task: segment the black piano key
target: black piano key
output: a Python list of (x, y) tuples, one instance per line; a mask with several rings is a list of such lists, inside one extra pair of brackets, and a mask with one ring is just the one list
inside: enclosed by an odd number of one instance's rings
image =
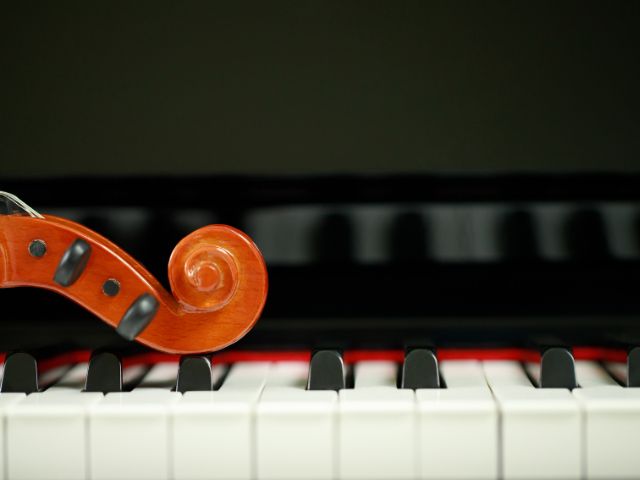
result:
[(534, 221), (532, 214), (529, 211), (519, 210), (511, 212), (504, 216), (498, 227), (498, 239), (500, 251), (503, 256), (510, 260), (531, 260), (536, 259), (539, 255), (539, 248), (536, 236)]
[(209, 358), (202, 356), (185, 356), (181, 358), (176, 385), (176, 390), (181, 393), (192, 391), (211, 391), (213, 387), (212, 367)]
[(331, 213), (322, 218), (314, 231), (312, 249), (314, 260), (321, 263), (325, 262), (333, 263), (352, 262), (354, 257), (354, 236), (352, 224), (350, 220), (346, 215), (339, 213)]
[(579, 260), (601, 260), (610, 256), (610, 247), (605, 224), (601, 213), (593, 209), (582, 209), (575, 212), (570, 215), (565, 226), (565, 237), (567, 249), (570, 256)]
[(576, 378), (574, 357), (569, 349), (560, 347), (554, 347), (546, 350), (542, 355), (540, 369), (540, 388), (560, 388), (573, 389), (577, 387)]
[(396, 216), (393, 220), (390, 228), (389, 249), (389, 255), (392, 261), (399, 263), (423, 262), (428, 258), (429, 252), (429, 240), (427, 226), (422, 215), (417, 212), (406, 212)]
[(0, 392), (5, 393), (24, 393), (29, 394), (38, 391), (38, 368), (36, 358), (31, 354), (24, 352), (15, 352), (8, 355), (4, 364), (4, 371), (0, 388)]
[(346, 371), (342, 356), (338, 351), (332, 350), (319, 350), (313, 354), (310, 364), (307, 386), (307, 390), (332, 390), (337, 391), (346, 388)]
[(100, 392), (104, 393), (115, 392), (120, 392), (123, 390), (122, 373), (122, 363), (120, 358), (116, 354), (109, 352), (95, 352), (90, 359), (84, 391), (89, 392)]
[(640, 347), (635, 347), (629, 351), (627, 359), (627, 387), (640, 387)]
[(440, 377), (437, 359), (433, 351), (429, 349), (417, 348), (408, 352), (405, 356), (401, 374), (400, 388), (407, 389), (436, 388), (440, 388)]

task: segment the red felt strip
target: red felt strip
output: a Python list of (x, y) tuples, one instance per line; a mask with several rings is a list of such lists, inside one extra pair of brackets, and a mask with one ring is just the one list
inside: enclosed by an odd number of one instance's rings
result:
[[(443, 348), (435, 350), (439, 360), (506, 360), (524, 362), (540, 362), (540, 353), (536, 350), (517, 348)], [(262, 362), (309, 361), (312, 353), (308, 350), (237, 351), (227, 350), (212, 355), (213, 362), (220, 364), (231, 364), (239, 362)], [(573, 348), (574, 359), (579, 360), (617, 362), (626, 362), (627, 354), (625, 350), (600, 347), (581, 346)], [(364, 361), (391, 361), (399, 363), (404, 360), (404, 350), (347, 350), (343, 356), (346, 365)], [(39, 361), (39, 371), (43, 372), (64, 365), (88, 362), (92, 353), (86, 349), (67, 352)], [(123, 367), (127, 367), (140, 364), (151, 365), (163, 362), (176, 362), (180, 361), (180, 355), (155, 352), (149, 352), (123, 358)], [(0, 352), (0, 362), (4, 362), (7, 354)]]

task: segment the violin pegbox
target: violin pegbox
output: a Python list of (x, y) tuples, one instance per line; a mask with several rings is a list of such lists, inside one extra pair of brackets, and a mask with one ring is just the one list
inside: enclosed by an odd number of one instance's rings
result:
[(0, 287), (32, 286), (53, 290), (75, 301), (115, 328), (124, 337), (166, 352), (189, 354), (215, 351), (234, 343), (248, 332), (259, 318), (266, 300), (268, 285), (266, 266), (260, 251), (250, 238), (241, 231), (227, 225), (209, 225), (192, 232), (176, 245), (168, 262), (168, 274), (172, 293), (167, 292), (145, 268), (116, 245), (100, 235), (77, 223), (54, 216), (42, 216), (12, 195), (0, 193), (0, 199), (8, 206), (0, 216), (0, 274)]

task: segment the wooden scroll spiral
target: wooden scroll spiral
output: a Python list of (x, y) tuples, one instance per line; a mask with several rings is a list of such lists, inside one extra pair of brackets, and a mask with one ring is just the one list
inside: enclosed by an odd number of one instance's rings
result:
[(199, 353), (219, 350), (237, 341), (249, 331), (258, 319), (265, 304), (268, 286), (266, 267), (261, 253), (249, 237), (237, 229), (224, 225), (210, 225), (194, 231), (177, 244), (167, 264), (172, 295), (138, 262), (110, 241), (80, 224), (56, 216), (0, 215), (0, 287), (32, 286), (52, 290), (73, 300), (118, 330), (124, 336), (165, 352), (178, 353)]

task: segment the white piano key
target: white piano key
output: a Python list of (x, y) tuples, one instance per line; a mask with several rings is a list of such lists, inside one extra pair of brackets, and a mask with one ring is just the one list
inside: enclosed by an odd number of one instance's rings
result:
[[(231, 368), (227, 365), (219, 364), (212, 364), (212, 373), (211, 377), (212, 383), (213, 388), (219, 389), (222, 387), (221, 382), (228, 374)], [(254, 365), (259, 365), (262, 363), (266, 364), (266, 362), (255, 362)], [(248, 381), (253, 380), (253, 377), (249, 377)]]
[[(172, 409), (173, 429), (172, 451), (173, 455), (173, 477), (177, 480), (221, 479), (230, 480), (255, 478), (254, 416), (255, 406), (269, 373), (269, 363), (263, 362), (234, 363), (218, 391), (208, 392), (201, 391), (185, 393)], [(212, 369), (215, 378), (225, 369), (215, 364)]]
[(305, 389), (308, 375), (308, 362), (283, 362), (274, 365), (258, 404), (256, 415), (256, 478), (265, 480), (314, 479), (318, 480), (335, 478), (336, 470), (335, 447), (336, 443), (337, 395), (336, 391), (309, 391)]
[[(88, 440), (87, 427), (88, 408), (103, 396), (97, 393), (85, 393), (81, 391), (88, 366), (84, 363), (70, 367), (65, 367), (66, 373), (54, 384), (45, 391), (30, 394), (25, 400), (11, 406), (7, 411), (6, 432), (8, 442), (6, 451), (9, 479), (82, 479), (88, 476), (87, 451)], [(38, 452), (37, 461), (34, 461), (34, 452)]]
[(136, 392), (148, 389), (156, 389), (167, 390), (175, 387), (179, 368), (178, 362), (162, 362), (154, 365), (144, 376), (139, 384), (134, 388), (132, 392)]
[(628, 368), (626, 363), (618, 362), (606, 362), (605, 365), (607, 369), (616, 380), (622, 385), (626, 386), (628, 381), (627, 374), (628, 373), (627, 368)]
[(395, 362), (385, 361), (368, 361), (356, 364), (354, 368), (354, 389), (360, 389), (374, 387), (382, 387), (386, 389), (396, 389), (397, 385), (398, 370), (398, 366)]
[(497, 401), (501, 417), (502, 476), (506, 479), (538, 478), (569, 479), (580, 478), (582, 473), (581, 462), (582, 436), (579, 405), (568, 389), (549, 389), (535, 388), (529, 380), (520, 364), (516, 362), (498, 361), (482, 362), (486, 377)]
[(60, 479), (84, 479), (88, 477), (87, 449), (88, 442), (87, 421), (89, 408), (102, 398), (102, 394), (73, 391), (69, 389), (30, 394), (25, 400), (14, 405), (7, 411), (6, 425), (8, 477), (15, 480)]
[(132, 385), (136, 385), (146, 374), (148, 369), (147, 365), (139, 364), (122, 369), (122, 384), (125, 389), (130, 388)]
[(308, 376), (309, 366), (308, 362), (302, 361), (285, 361), (281, 362), (274, 362), (271, 366), (266, 384), (271, 388), (278, 387), (299, 387), (306, 386)]
[(410, 479), (417, 478), (417, 434), (415, 393), (411, 390), (396, 389), (397, 364), (390, 362), (379, 362), (362, 362), (355, 365), (354, 372), (355, 388), (339, 391), (338, 451), (338, 477), (344, 479)]
[(590, 361), (576, 361), (576, 379), (579, 387), (584, 388), (608, 386), (619, 386), (615, 379), (603, 368), (598, 363)]
[(88, 367), (88, 363), (79, 363), (70, 368), (60, 379), (49, 387), (46, 391), (80, 391), (84, 389)]
[(7, 447), (5, 440), (7, 437), (5, 429), (7, 409), (16, 404), (26, 399), (26, 395), (23, 393), (0, 393), (0, 479), (6, 479), (7, 465), (5, 454)]
[(38, 383), (39, 388), (43, 389), (47, 388), (58, 381), (67, 374), (68, 370), (74, 366), (71, 364), (65, 364), (47, 370), (39, 374)]
[(541, 381), (541, 367), (540, 363), (536, 362), (528, 362), (524, 364), (526, 373), (530, 378), (529, 382), (533, 384), (536, 387), (540, 387)]
[(483, 368), (489, 387), (494, 391), (506, 387), (510, 388), (515, 387), (525, 387), (528, 389), (533, 388), (533, 384), (529, 379), (519, 363), (511, 361), (484, 361)]
[(614, 381), (601, 366), (593, 362), (577, 362), (576, 369), (578, 382), (582, 388), (573, 390), (573, 394), (578, 400), (582, 408), (585, 434), (585, 466), (587, 479), (625, 479), (638, 478), (640, 471), (640, 456), (637, 441), (637, 433), (640, 429), (640, 388), (624, 388)]
[(440, 371), (447, 388), (416, 390), (420, 444), (418, 455), (421, 479), (488, 479), (497, 478), (499, 446), (498, 437), (498, 416), (497, 407), (486, 381), (481, 364), (476, 361), (442, 361), (440, 365)]
[(170, 413), (172, 405), (179, 400), (181, 394), (169, 390), (169, 386), (175, 384), (177, 364), (161, 364), (154, 366), (142, 380), (139, 386), (131, 392), (108, 393), (102, 400), (91, 407), (89, 416), (90, 446), (90, 475), (93, 480), (143, 479), (169, 479), (172, 469), (170, 451)]

